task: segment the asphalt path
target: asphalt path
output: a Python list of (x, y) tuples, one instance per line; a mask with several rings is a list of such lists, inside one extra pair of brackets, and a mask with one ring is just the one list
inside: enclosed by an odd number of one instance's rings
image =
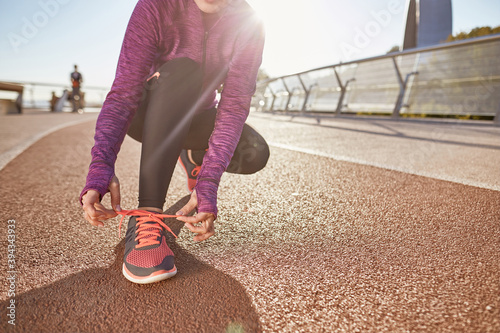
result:
[(38, 140), (51, 133), (70, 125), (77, 124), (97, 118), (98, 113), (90, 113), (78, 114), (65, 112), (63, 113), (57, 113), (42, 111), (31, 109), (24, 109), (22, 114), (16, 114), (0, 115), (0, 170), (12, 160)]
[[(108, 222), (104, 228), (94, 228), (84, 221), (77, 199), (84, 182), (90, 156), (94, 125), (92, 121), (60, 129), (40, 139), (0, 170), (0, 203), (1, 207), (0, 258), (3, 286), (0, 301), (1, 331), (38, 332), (134, 332), (147, 330), (175, 332), (500, 332), (500, 196), (496, 161), (500, 135), (495, 127), (353, 119), (340, 119), (320, 123), (283, 117), (255, 115), (248, 120), (271, 144), (271, 157), (266, 168), (255, 175), (224, 175), (219, 192), (219, 216), (216, 226), (217, 234), (208, 241), (195, 244), (189, 231), (173, 220), (167, 221), (180, 238), (168, 241), (176, 256), (178, 274), (172, 279), (152, 285), (136, 285), (127, 281), (120, 272), (124, 243), (118, 236), (118, 218)], [(122, 185), (122, 209), (136, 208), (140, 144), (126, 138), (115, 169)], [(177, 167), (167, 198), (166, 212), (174, 213), (188, 199), (182, 170)], [(8, 267), (8, 220), (15, 220), (15, 268)], [(471, 166), (458, 165), (464, 150), (478, 160)], [(8, 323), (8, 307), (15, 300), (15, 326)], [(15, 287), (15, 297), (7, 294), (11, 287)]]

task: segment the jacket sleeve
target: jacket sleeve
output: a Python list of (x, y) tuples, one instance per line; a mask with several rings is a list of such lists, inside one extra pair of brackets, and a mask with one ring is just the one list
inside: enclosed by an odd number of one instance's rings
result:
[(94, 139), (95, 143), (91, 151), (92, 158), (84, 189), (80, 195), (80, 202), (83, 195), (90, 189), (98, 191), (102, 197), (107, 193), (109, 184), (114, 174), (114, 167), (117, 155), (134, 114), (139, 104), (142, 93), (143, 83), (152, 67), (158, 44), (159, 20), (159, 14), (152, 0), (140, 0), (134, 10), (127, 27), (118, 63), (115, 80), (109, 93), (106, 98), (96, 124)]
[(235, 50), (229, 66), (228, 73), (224, 82), (224, 86), (217, 112), (214, 129), (209, 140), (209, 147), (204, 159), (198, 178), (196, 188), (198, 203), (198, 211), (212, 213), (217, 216), (217, 193), (220, 179), (230, 162), (241, 135), (244, 124), (248, 116), (252, 97), (255, 92), (258, 70), (261, 64), (264, 44), (264, 31), (262, 23), (253, 15), (242, 29), (242, 33), (237, 40)]

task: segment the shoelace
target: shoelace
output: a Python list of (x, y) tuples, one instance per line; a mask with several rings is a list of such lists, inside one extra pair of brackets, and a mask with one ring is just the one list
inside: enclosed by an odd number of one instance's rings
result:
[(197, 166), (191, 171), (191, 175), (194, 177), (197, 177), (201, 169), (201, 166)]
[[(121, 228), (123, 220), (127, 216), (137, 216), (136, 231), (137, 237), (134, 239), (140, 243), (135, 247), (139, 248), (151, 245), (157, 245), (161, 242), (157, 240), (161, 235), (162, 227), (169, 231), (177, 239), (177, 235), (161, 220), (164, 218), (172, 218), (181, 216), (179, 215), (169, 215), (151, 212), (143, 210), (121, 210), (116, 214), (122, 215), (119, 225), (119, 237), (121, 237)], [(156, 222), (154, 223), (147, 223), (149, 222)]]

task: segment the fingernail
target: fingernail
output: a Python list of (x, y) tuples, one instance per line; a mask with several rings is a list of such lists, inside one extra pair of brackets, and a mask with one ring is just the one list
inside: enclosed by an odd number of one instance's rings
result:
[(179, 211), (175, 214), (178, 215), (183, 215), (185, 214), (181, 211)]
[(121, 209), (120, 205), (116, 205), (115, 210), (117, 211), (121, 211)]

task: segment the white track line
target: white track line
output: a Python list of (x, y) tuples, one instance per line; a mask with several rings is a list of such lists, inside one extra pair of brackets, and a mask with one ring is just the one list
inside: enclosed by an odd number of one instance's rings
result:
[(95, 121), (95, 119), (90, 119), (86, 118), (58, 125), (55, 126), (45, 131), (38, 133), (26, 140), (4, 152), (0, 154), (0, 171), (9, 163), (36, 142), (46, 136), (54, 132), (69, 126), (75, 125), (89, 121)]
[(500, 191), (500, 186), (484, 183), (477, 182), (465, 179), (456, 178), (456, 177), (419, 171), (411, 169), (391, 166), (370, 161), (362, 160), (346, 156), (327, 153), (310, 149), (274, 142), (268, 142), (269, 146), (312, 155), (329, 158), (341, 161), (349, 162), (368, 166), (372, 166), (389, 170), (401, 172), (446, 181), (487, 189), (498, 191)]

